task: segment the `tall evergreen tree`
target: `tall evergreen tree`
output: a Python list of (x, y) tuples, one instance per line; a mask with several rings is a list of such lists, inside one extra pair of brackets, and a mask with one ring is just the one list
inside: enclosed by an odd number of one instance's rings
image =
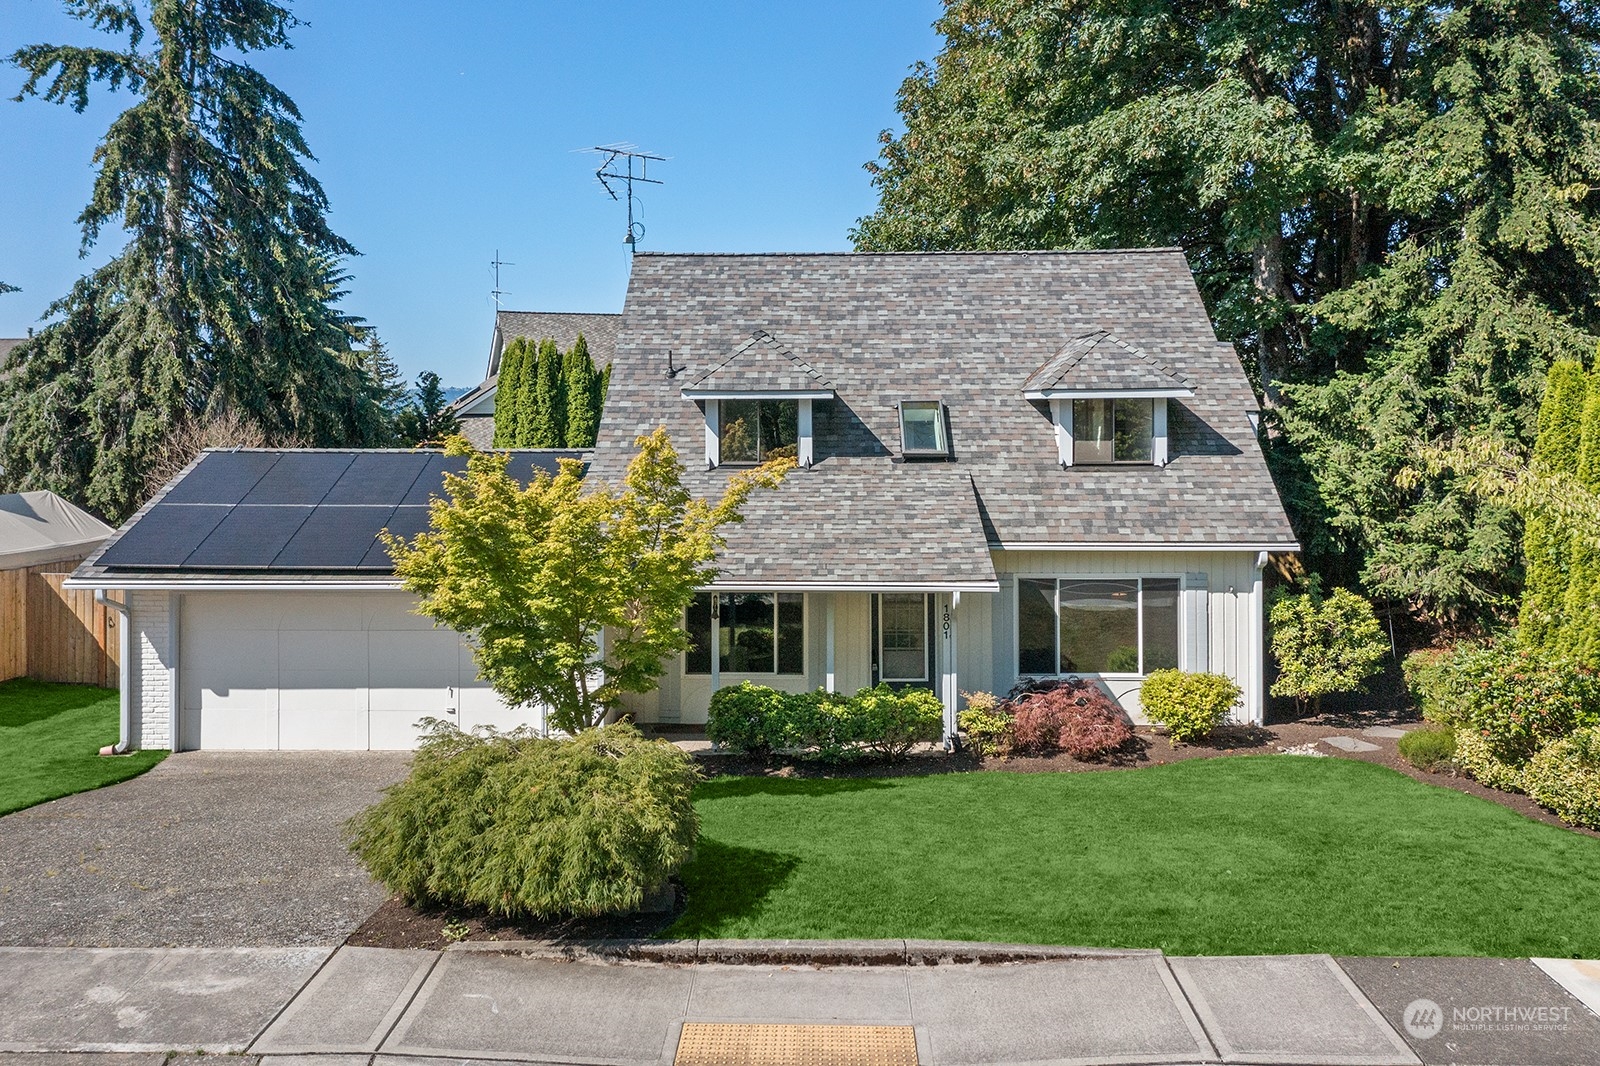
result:
[[(1572, 537), (1569, 550), (1570, 574), (1563, 603), (1561, 635), (1556, 647), (1565, 654), (1600, 670), (1600, 555), (1591, 544)], [(1583, 409), (1575, 474), (1576, 481), (1585, 489), (1600, 495), (1600, 366), (1590, 375)]]
[(402, 373), (376, 330), (369, 329), (366, 333), (366, 348), (359, 353), (360, 363), (370, 382), (373, 397), (381, 414), (384, 425), (377, 443), (387, 445), (398, 440), (398, 424), (401, 414), (409, 405), (411, 394)]
[(522, 364), (526, 358), (527, 342), (524, 337), (512, 338), (502, 352), (496, 388), (493, 445), (497, 448), (515, 447), (520, 437), (519, 414), (521, 409), (520, 394)]
[(596, 388), (593, 393), (593, 419), (597, 440), (598, 432), (611, 381), (613, 364), (608, 363), (600, 372)]
[(889, 136), (872, 170), (881, 205), (854, 230), (857, 247), (866, 249), (1075, 248), (1180, 244), (1187, 252), (1220, 334), (1237, 341), (1268, 407), (1279, 408), (1269, 454), (1312, 562), (1334, 585), (1355, 581), (1436, 617), (1486, 616), (1513, 604), (1520, 583), (1520, 524), (1511, 509), (1472, 499), (1448, 476), (1403, 493), (1394, 484), (1421, 442), (1447, 442), (1466, 429), (1490, 429), (1509, 442), (1529, 443), (1545, 368), (1600, 338), (1600, 31), (1600, 7), (1563, 0), (1457, 0), (1445, 4), (1264, 0), (1249, 4), (1148, 4), (1138, 0), (946, 0), (943, 52), (904, 83), (898, 100), (906, 132)]
[[(107, 226), (128, 231), (127, 246), (48, 309), (52, 321), (16, 353), (19, 370), (0, 389), (0, 466), (10, 487), (50, 487), (116, 520), (138, 504), (148, 466), (177, 427), (232, 411), (272, 434), (320, 445), (369, 444), (383, 423), (370, 381), (351, 350), (358, 324), (335, 309), (343, 279), (336, 262), (355, 250), (327, 226), (325, 194), (305, 165), (310, 158), (293, 100), (232, 54), (285, 47), (296, 21), (286, 8), (266, 0), (69, 0), (68, 13), (127, 41), (125, 49), (40, 44), (22, 48), (10, 57), (27, 75), (18, 98), (36, 96), (83, 111), (96, 84), (133, 93), (134, 103), (114, 120), (95, 152), (93, 197), (79, 218), (86, 252)], [(42, 453), (35, 433), (51, 429), (54, 446)]]
[(562, 371), (562, 356), (554, 340), (546, 337), (539, 343), (533, 391), (534, 399), (530, 421), (525, 431), (525, 446), (535, 448), (559, 448), (564, 445), (567, 413), (565, 392)]
[(583, 334), (579, 333), (563, 360), (563, 373), (567, 407), (567, 415), (564, 446), (570, 448), (588, 448), (594, 446), (598, 419), (598, 394), (600, 379)]
[(397, 425), (398, 436), (402, 444), (409, 446), (440, 443), (446, 438), (459, 433), (459, 421), (445, 398), (439, 375), (431, 371), (423, 371), (417, 377), (415, 390), (400, 414)]
[(516, 402), (516, 433), (511, 446), (524, 448), (529, 447), (537, 410), (536, 384), (539, 356), (539, 343), (530, 337), (526, 341), (523, 358), (518, 366), (515, 398)]
[[(1530, 646), (1545, 647), (1554, 644), (1561, 629), (1567, 589), (1571, 582), (1574, 546), (1559, 522), (1550, 516), (1536, 515), (1527, 518), (1524, 540), (1527, 578), (1519, 617), (1519, 638)], [(1549, 475), (1576, 478), (1583, 435), (1583, 415), (1590, 378), (1577, 361), (1560, 361), (1551, 366), (1538, 416), (1538, 433), (1533, 450), (1533, 459)]]

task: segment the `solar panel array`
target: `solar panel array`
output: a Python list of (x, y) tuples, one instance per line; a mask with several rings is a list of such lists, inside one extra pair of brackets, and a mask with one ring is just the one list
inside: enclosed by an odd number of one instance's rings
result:
[[(467, 459), (434, 452), (222, 451), (206, 453), (197, 465), (103, 552), (96, 564), (109, 569), (206, 572), (237, 571), (391, 572), (393, 562), (378, 535), (382, 530), (409, 539), (428, 527), (428, 501), (442, 494), (444, 473), (464, 473)], [(512, 452), (507, 472), (525, 484), (540, 470), (555, 473), (559, 457), (579, 458), (578, 452)]]

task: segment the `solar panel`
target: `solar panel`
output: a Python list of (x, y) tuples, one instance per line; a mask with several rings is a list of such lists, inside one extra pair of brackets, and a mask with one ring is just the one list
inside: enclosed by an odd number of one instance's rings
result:
[(327, 504), (351, 504), (384, 505), (392, 509), (406, 495), (430, 459), (430, 454), (425, 452), (371, 452), (357, 455), (354, 461), (321, 501)]
[(308, 506), (268, 506), (238, 505), (184, 561), (185, 569), (267, 569), (314, 510)]
[(513, 452), (506, 467), (507, 473), (518, 480), (521, 484), (526, 485), (531, 481), (536, 471), (546, 472), (553, 476), (559, 472), (559, 458), (580, 458), (576, 452), (539, 453)]
[(349, 452), (291, 452), (283, 454), (278, 463), (264, 474), (242, 501), (246, 504), (290, 504), (313, 505), (322, 501), (329, 491), (352, 464), (355, 455)]
[(437, 453), (433, 453), (412, 487), (399, 502), (403, 506), (426, 505), (433, 496), (444, 497), (443, 476), (446, 471), (458, 474), (466, 472), (467, 460), (465, 456), (447, 456)]
[(163, 503), (187, 503), (234, 504), (240, 502), (279, 460), (281, 454), (273, 452), (211, 452), (205, 454), (198, 465), (167, 493)]
[(223, 522), (233, 508), (227, 506), (163, 503), (152, 508), (101, 555), (99, 565), (133, 568), (176, 568)]
[(375, 542), (378, 532), (387, 525), (395, 508), (391, 506), (333, 506), (324, 504), (315, 508), (271, 564), (271, 569), (348, 569), (358, 567)]
[[(391, 534), (409, 540), (429, 528), (429, 508), (424, 506), (402, 506), (395, 509), (388, 522), (388, 530)], [(392, 570), (393, 563), (385, 545), (379, 541), (374, 543), (360, 562), (360, 569)]]

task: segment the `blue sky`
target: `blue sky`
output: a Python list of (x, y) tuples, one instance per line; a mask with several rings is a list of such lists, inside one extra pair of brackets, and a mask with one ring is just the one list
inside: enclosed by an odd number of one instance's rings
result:
[[(849, 227), (876, 203), (863, 163), (875, 157), (879, 130), (898, 127), (894, 93), (914, 62), (936, 54), (939, 0), (810, 0), (806, 2), (572, 3), (465, 0), (299, 0), (293, 51), (257, 54), (252, 61), (298, 102), (317, 163), (312, 168), (332, 199), (332, 223), (360, 251), (346, 308), (376, 324), (407, 375), (435, 368), (451, 386), (480, 380), (492, 321), (490, 260), (499, 249), (509, 309), (620, 311), (626, 283), (625, 208), (607, 198), (592, 176), (597, 160), (574, 149), (624, 140), (671, 158), (652, 172), (668, 184), (643, 187), (644, 249), (675, 251), (812, 251), (847, 249)], [(88, 198), (93, 147), (128, 97), (101, 92), (83, 115), (35, 100), (12, 104), (21, 73), (8, 65), (0, 71), (0, 277), (25, 291), (0, 297), (0, 336), (20, 336), (82, 271), (112, 255), (122, 240), (109, 233), (86, 261), (78, 258), (77, 215)], [(92, 31), (64, 15), (56, 0), (0, 0), (0, 55), (36, 42), (90, 43)]]

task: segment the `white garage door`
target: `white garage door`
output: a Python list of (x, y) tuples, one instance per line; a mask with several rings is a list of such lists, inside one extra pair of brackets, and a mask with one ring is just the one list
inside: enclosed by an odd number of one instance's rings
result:
[(420, 718), (443, 717), (467, 729), (483, 724), (506, 730), (521, 724), (541, 725), (536, 712), (509, 708), (477, 677), (470, 650), (458, 635), (410, 612), (415, 600), (403, 592), (222, 592), (184, 594), (180, 615), (180, 712), (175, 746), (187, 749), (408, 749), (415, 746)]

